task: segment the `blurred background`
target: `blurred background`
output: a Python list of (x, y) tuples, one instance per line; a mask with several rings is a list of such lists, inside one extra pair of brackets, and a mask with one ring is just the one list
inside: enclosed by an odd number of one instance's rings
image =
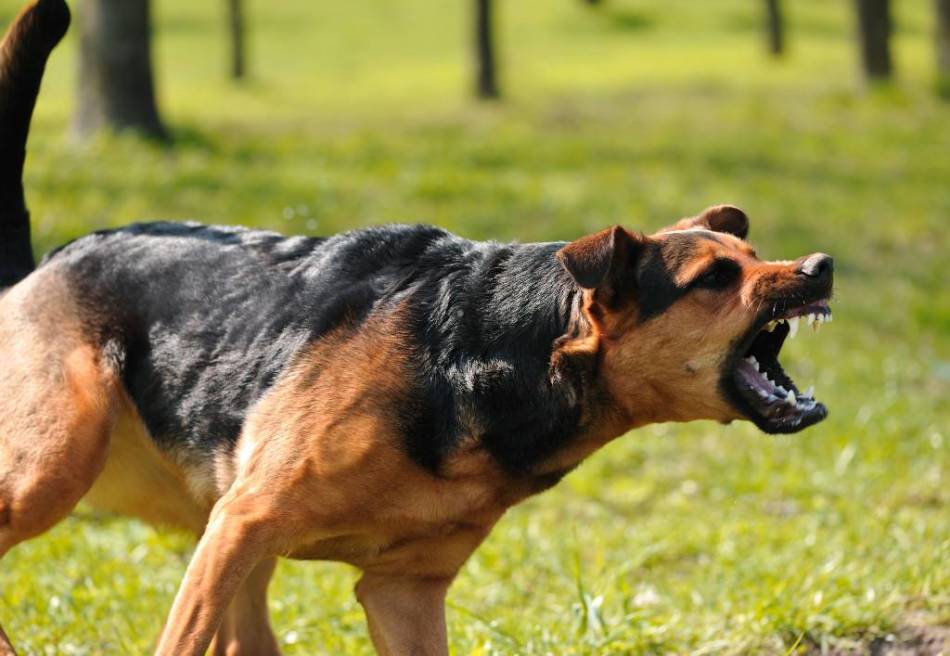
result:
[[(431, 222), (475, 239), (568, 240), (615, 223), (648, 232), (717, 202), (737, 203), (752, 217), (751, 240), (765, 258), (790, 258), (821, 249), (836, 256), (835, 323), (787, 345), (783, 359), (794, 378), (815, 386), (832, 413), (825, 422), (794, 437), (766, 437), (747, 425), (662, 425), (627, 435), (598, 453), (555, 489), (512, 510), (468, 564), (449, 595), (450, 632), (454, 654), (786, 654), (933, 653), (950, 648), (950, 309), (950, 3), (946, 0), (361, 0), (355, 3), (281, 0), (75, 0), (73, 31), (51, 60), (34, 123), (26, 179), (38, 253), (91, 230), (146, 219), (191, 219), (316, 234), (388, 222)], [(76, 517), (8, 554), (0, 575), (5, 627), (27, 654), (149, 653), (193, 547), (188, 538), (80, 509)], [(356, 573), (343, 565), (282, 563), (272, 586), (271, 605), (277, 634), (287, 654), (369, 654), (362, 612), (351, 595)], [(0, 0), (0, 24), (12, 21), (19, 3)]]

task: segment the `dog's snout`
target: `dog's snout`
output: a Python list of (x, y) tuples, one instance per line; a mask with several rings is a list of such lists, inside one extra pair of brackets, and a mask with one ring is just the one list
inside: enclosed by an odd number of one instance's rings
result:
[(823, 253), (815, 253), (803, 259), (798, 266), (797, 273), (811, 278), (820, 279), (830, 278), (834, 270), (834, 260), (830, 255)]

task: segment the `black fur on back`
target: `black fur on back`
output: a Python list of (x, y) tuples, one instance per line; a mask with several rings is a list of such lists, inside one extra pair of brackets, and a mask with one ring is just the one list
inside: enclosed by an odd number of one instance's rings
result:
[(476, 437), (503, 467), (513, 472), (526, 471), (577, 433), (584, 387), (583, 373), (551, 371), (551, 355), (556, 341), (571, 330), (579, 290), (554, 256), (562, 243), (514, 245), (468, 241), (437, 228), (425, 226), (388, 226), (355, 231), (327, 238), (285, 237), (268, 232), (177, 223), (152, 223), (88, 235), (50, 255), (43, 264), (60, 268), (95, 321), (100, 337), (120, 345), (124, 382), (154, 439), (164, 448), (186, 448), (200, 453), (234, 444), (250, 407), (309, 345), (334, 328), (357, 330), (369, 318), (388, 318), (400, 307), (413, 376), (407, 383), (409, 400), (394, 417), (402, 432), (405, 451), (421, 466), (435, 473), (460, 440)]

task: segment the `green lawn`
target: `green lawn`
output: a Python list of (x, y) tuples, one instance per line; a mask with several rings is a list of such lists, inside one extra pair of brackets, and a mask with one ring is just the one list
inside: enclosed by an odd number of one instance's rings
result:
[[(832, 412), (827, 421), (795, 437), (766, 437), (748, 425), (667, 425), (636, 431), (599, 452), (555, 489), (512, 510), (464, 570), (450, 594), (449, 623), (454, 654), (781, 654), (883, 635), (911, 622), (950, 624), (950, 237), (950, 108), (932, 95), (931, 2), (899, 1), (895, 50), (899, 79), (892, 89), (863, 89), (857, 75), (850, 2), (790, 1), (790, 57), (779, 63), (764, 58), (757, 3), (610, 0), (597, 11), (576, 0), (500, 2), (506, 102), (482, 107), (468, 101), (467, 2), (399, 0), (253, 2), (252, 82), (238, 88), (227, 83), (220, 3), (158, 1), (156, 56), (163, 108), (179, 143), (170, 151), (125, 136), (78, 147), (66, 137), (72, 102), (75, 36), (55, 55), (36, 117), (27, 180), (39, 251), (95, 228), (150, 218), (189, 218), (318, 234), (384, 222), (431, 222), (477, 239), (566, 240), (615, 222), (648, 231), (715, 202), (735, 202), (752, 216), (752, 241), (764, 256), (783, 259), (822, 249), (837, 258), (836, 321), (819, 335), (804, 334), (786, 348), (784, 360), (797, 380), (814, 384)], [(26, 654), (146, 653), (153, 645), (191, 551), (189, 539), (81, 510), (48, 534), (11, 551), (0, 568), (0, 621)], [(276, 630), (288, 654), (369, 654), (362, 613), (350, 593), (357, 573), (343, 565), (283, 562), (274, 581), (271, 605)], [(15, 3), (3, 0), (0, 17), (9, 19)]]

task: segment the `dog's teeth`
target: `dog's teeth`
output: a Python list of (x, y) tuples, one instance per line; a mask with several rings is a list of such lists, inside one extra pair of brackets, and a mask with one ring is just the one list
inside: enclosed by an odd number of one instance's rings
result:
[(749, 356), (749, 357), (745, 359), (753, 366), (756, 371), (759, 371), (759, 364), (755, 357), (753, 356)]
[(787, 395), (787, 391), (781, 386), (780, 385), (776, 385), (776, 391), (780, 399)]
[(770, 321), (769, 321), (765, 328), (770, 333), (774, 331), (778, 324), (778, 321), (774, 320)]
[(833, 321), (833, 316), (830, 312), (824, 317), (824, 321), (829, 323)]
[(786, 402), (791, 405), (795, 405), (796, 403), (796, 396), (794, 392), (795, 391), (789, 390), (786, 395)]
[(809, 386), (807, 390), (805, 391), (804, 396), (805, 396), (812, 399), (814, 398), (814, 386)]
[(798, 332), (799, 322), (799, 317), (792, 317), (787, 320), (789, 327), (789, 338), (794, 338)]

